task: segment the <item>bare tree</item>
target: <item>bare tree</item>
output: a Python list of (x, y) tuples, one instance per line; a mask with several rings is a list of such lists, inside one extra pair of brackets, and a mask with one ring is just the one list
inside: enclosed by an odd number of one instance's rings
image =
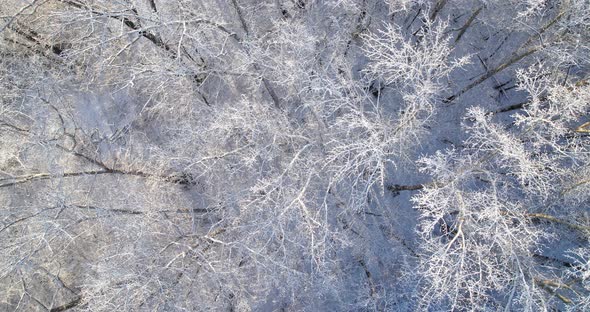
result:
[(0, 12), (0, 309), (34, 311), (191, 310), (265, 311), (372, 310), (384, 311), (473, 310), (584, 310), (588, 308), (588, 136), (588, 5), (586, 1), (296, 0), (255, 1), (67, 0), (3, 1)]

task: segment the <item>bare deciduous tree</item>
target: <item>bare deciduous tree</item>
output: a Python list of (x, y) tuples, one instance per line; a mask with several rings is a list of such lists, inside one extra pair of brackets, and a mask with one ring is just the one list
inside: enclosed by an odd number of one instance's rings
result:
[(118, 310), (198, 311), (203, 310), (249, 311), (253, 310), (510, 311), (586, 310), (589, 306), (588, 253), (590, 226), (587, 208), (590, 170), (588, 152), (590, 90), (588, 82), (588, 4), (582, 0), (557, 1), (287, 0), (260, 1), (62, 0), (3, 1), (0, 12), (0, 309), (33, 311)]

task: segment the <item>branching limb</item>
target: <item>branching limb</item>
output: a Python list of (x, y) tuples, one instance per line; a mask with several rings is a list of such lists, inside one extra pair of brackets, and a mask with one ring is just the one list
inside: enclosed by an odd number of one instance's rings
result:
[(475, 19), (479, 14), (483, 8), (484, 7), (479, 7), (477, 10), (472, 13), (472, 14), (465, 23), (460, 29), (454, 42), (457, 43), (463, 36), (467, 30), (471, 25)]
[(588, 234), (590, 234), (590, 226), (585, 226), (576, 224), (563, 219), (552, 216), (547, 214), (539, 213), (528, 213), (524, 215), (532, 219), (540, 219), (545, 220), (564, 225), (571, 228), (582, 232)]
[(24, 6), (15, 14), (11, 17), (7, 23), (6, 23), (1, 27), (0, 28), (0, 33), (1, 33), (7, 28), (21, 15), (26, 11), (32, 7), (36, 5), (39, 0), (34, 0), (29, 4)]
[(63, 305), (49, 309), (51, 310), (48, 311), (53, 312), (61, 312), (66, 311), (72, 309), (76, 307), (82, 303), (82, 297), (80, 296), (75, 299)]
[(445, 104), (446, 102), (448, 106), (452, 105), (454, 100), (462, 95), (495, 75), (528, 56), (529, 56), (535, 53), (539, 50), (539, 47), (533, 47), (519, 54), (515, 55), (501, 64), (491, 69), (478, 79), (473, 82), (454, 94), (445, 99)]

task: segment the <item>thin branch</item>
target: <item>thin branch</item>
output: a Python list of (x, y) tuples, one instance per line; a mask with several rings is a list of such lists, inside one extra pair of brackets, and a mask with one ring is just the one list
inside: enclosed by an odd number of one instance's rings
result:
[(50, 210), (58, 208), (59, 207), (49, 207), (51, 208), (46, 208), (39, 211), (30, 215), (17, 219), (9, 223), (2, 228), (0, 229), (0, 233), (1, 233), (10, 227), (14, 226), (14, 225), (31, 218), (35, 217), (40, 214), (48, 210)]
[(7, 28), (15, 21), (17, 17), (21, 15), (27, 10), (33, 6), (38, 2), (38, 0), (34, 0), (34, 1), (27, 5), (22, 7), (17, 13), (12, 16), (11, 17), (7, 23), (3, 25), (0, 29), (0, 33), (4, 31)]
[(468, 19), (465, 24), (461, 27), (459, 32), (454, 42), (457, 43), (462, 37), (475, 19), (479, 14), (483, 8), (484, 7), (479, 7)]
[(578, 127), (574, 130), (575, 132), (584, 133), (590, 133), (590, 122), (586, 122)]
[(571, 228), (582, 232), (588, 234), (590, 234), (590, 226), (585, 226), (576, 224), (563, 219), (552, 216), (547, 214), (539, 213), (526, 213), (525, 216), (530, 218), (533, 219), (540, 219), (549, 221), (564, 225)]
[(386, 189), (392, 192), (397, 193), (401, 191), (410, 191), (421, 190), (425, 188), (426, 187), (432, 187), (436, 188), (441, 187), (444, 185), (440, 182), (432, 181), (434, 182), (423, 183), (425, 184), (404, 185), (395, 184), (386, 186)]
[(452, 102), (459, 97), (473, 88), (477, 86), (493, 76), (526, 57), (533, 54), (539, 50), (539, 47), (533, 47), (524, 52), (520, 54), (515, 55), (501, 64), (494, 68), (488, 71), (478, 79), (473, 82), (454, 94), (445, 99), (444, 102), (447, 103), (447, 107), (455, 103)]
[(74, 308), (80, 304), (81, 302), (82, 304), (82, 297), (80, 296), (75, 299), (63, 305), (56, 307), (55, 307), (48, 311), (53, 312), (61, 312), (66, 311), (70, 309)]
[(242, 12), (241, 8), (237, 2), (237, 0), (231, 0), (238, 17), (243, 28), (246, 34), (249, 34), (249, 28), (243, 16), (243, 12)]
[(173, 184), (186, 185), (193, 184), (193, 180), (192, 182), (189, 176), (184, 175), (186, 174), (165, 176), (151, 174), (139, 171), (126, 171), (115, 169), (104, 169), (102, 170), (91, 170), (75, 172), (67, 172), (60, 175), (56, 175), (48, 173), (43, 173), (20, 176), (12, 178), (0, 179), (0, 182), (8, 180), (13, 180), (11, 181), (0, 184), (0, 188), (7, 187), (39, 180), (47, 180), (53, 178), (80, 177), (79, 176), (93, 175), (114, 174), (135, 176), (145, 178), (153, 178), (165, 182)]
[[(537, 279), (535, 278), (534, 280), (537, 284), (550, 293), (554, 295), (564, 303), (567, 304), (571, 304), (572, 300), (557, 292), (558, 288), (566, 288), (570, 289), (571, 288), (567, 285), (557, 282), (550, 280), (545, 280)], [(550, 288), (555, 286), (557, 289)]]
[(363, 269), (364, 272), (369, 284), (370, 290), (370, 296), (373, 297), (374, 297), (376, 292), (376, 288), (370, 271), (369, 270), (364, 260), (362, 259), (358, 260), (358, 262)]
[[(478, 79), (465, 87), (459, 91), (445, 99), (444, 101), (448, 106), (452, 105), (454, 100), (473, 88), (477, 86), (510, 66), (518, 62), (524, 58), (533, 54), (540, 50), (542, 46), (537, 46), (530, 48), (520, 54), (516, 54), (496, 67), (490, 70)], [(563, 17), (565, 12), (560, 12), (558, 15), (545, 25), (538, 31), (539, 35), (543, 33), (547, 30)], [(520, 47), (527, 47), (533, 40), (533, 36), (532, 36)]]
[[(128, 209), (112, 208), (105, 208), (88, 205), (83, 205), (75, 204), (67, 207), (83, 209), (94, 210), (100, 210), (115, 213), (121, 214), (136, 215), (142, 215), (146, 213), (144, 211)], [(182, 208), (178, 209), (160, 210), (155, 212), (160, 214), (171, 213), (185, 214), (188, 213), (207, 213), (211, 210), (204, 208)]]
[[(88, 170), (90, 171), (72, 172), (65, 173), (59, 176), (52, 175), (49, 173), (44, 173), (27, 175), (14, 177), (15, 178), (8, 178), (13, 181), (0, 184), (0, 188), (5, 187), (12, 186), (29, 182), (41, 180), (45, 180), (49, 179), (53, 177), (72, 177), (88, 175), (97, 175), (102, 174), (115, 173), (107, 170)], [(5, 178), (0, 180), (1, 181), (9, 180)]]
[(20, 127), (14, 125), (1, 120), (0, 121), (0, 126), (2, 126), (10, 128), (18, 132), (23, 132), (28, 133), (29, 131), (29, 129), (20, 128)]
[(387, 188), (387, 190), (394, 192), (405, 191), (409, 191), (420, 190), (424, 188), (424, 184), (406, 185), (401, 185), (395, 184), (393, 185), (389, 185), (385, 188)]
[[(89, 10), (93, 14), (99, 16), (105, 16), (123, 22), (123, 24), (132, 29), (139, 31), (140, 35), (150, 41), (155, 45), (160, 48), (161, 48), (170, 53), (171, 58), (175, 58), (176, 54), (172, 51), (171, 47), (162, 40), (160, 36), (151, 32), (148, 30), (142, 30), (142, 28), (139, 24), (132, 21), (126, 17), (121, 15), (117, 15), (101, 12), (91, 7), (87, 4), (83, 3), (73, 0), (57, 0), (67, 5), (83, 10)], [(136, 10), (131, 10), (134, 11), (136, 14)]]
[(529, 101), (526, 101), (510, 105), (487, 113), (487, 115), (493, 115), (497, 114), (511, 111), (516, 110), (523, 109), (525, 105), (529, 103)]
[[(264, 86), (272, 100), (276, 108), (280, 109), (281, 108), (280, 104), (280, 100), (277, 95), (269, 81), (265, 77), (261, 77)], [(242, 12), (241, 8), (237, 2), (237, 0), (232, 0), (232, 3), (236, 11), (240, 21), (242, 27), (246, 35), (249, 35), (249, 28), (243, 16), (243, 12)], [(244, 47), (242, 43), (242, 39), (235, 34), (232, 33), (232, 37), (239, 43), (245, 53), (249, 56), (249, 51)], [(261, 69), (257, 63), (253, 63), (252, 65), (256, 72), (261, 72)]]
[(584, 179), (564, 189), (560, 194), (562, 196), (575, 189), (586, 184), (590, 183), (590, 179)]
[(155, 13), (157, 13), (158, 12), (157, 7), (155, 1), (156, 0), (148, 0), (148, 1), (150, 5), (150, 6)]
[(430, 20), (433, 21), (435, 20), (437, 16), (444, 7), (448, 1), (449, 0), (437, 0), (437, 1), (434, 8), (429, 17)]

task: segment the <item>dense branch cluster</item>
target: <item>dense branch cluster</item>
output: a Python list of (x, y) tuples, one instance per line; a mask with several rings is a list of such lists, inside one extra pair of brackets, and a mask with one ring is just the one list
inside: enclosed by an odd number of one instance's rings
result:
[(4, 0), (0, 10), (0, 309), (34, 311), (211, 311), (375, 311), (584, 311), (590, 309), (590, 136), (590, 5), (584, 0), (549, 1), (529, 0), (490, 1), (484, 0), (273, 0), (175, 1), (153, 0)]

